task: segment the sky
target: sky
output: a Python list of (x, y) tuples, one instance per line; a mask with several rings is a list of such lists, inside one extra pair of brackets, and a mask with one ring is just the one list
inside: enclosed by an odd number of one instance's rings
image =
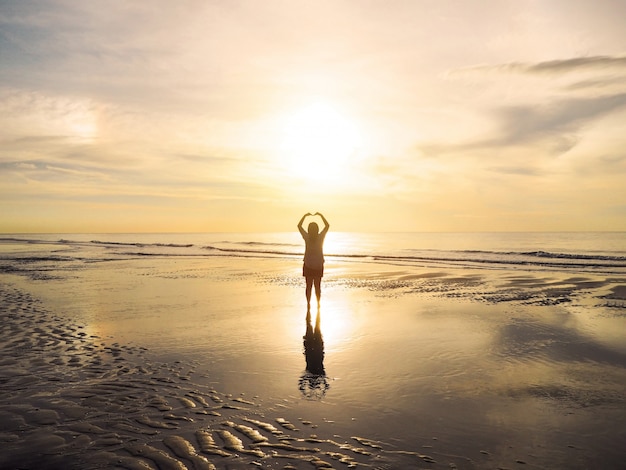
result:
[(609, 0), (414, 0), (347, 1), (251, 0), (109, 1), (103, 2), (0, 0), (0, 232), (172, 232), (291, 231), (305, 212), (322, 212), (336, 231), (625, 231), (626, 223), (626, 1)]

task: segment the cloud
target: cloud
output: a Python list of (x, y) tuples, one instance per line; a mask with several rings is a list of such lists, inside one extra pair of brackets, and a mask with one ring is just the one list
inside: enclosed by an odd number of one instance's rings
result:
[[(29, 162), (17, 162), (13, 164), (12, 165), (12, 166), (18, 169), (27, 170), (32, 170), (37, 169), (37, 165), (33, 163)], [(0, 168), (4, 167), (5, 168), (9, 167), (9, 165), (4, 165), (0, 162)]]
[(604, 71), (608, 68), (612, 68), (626, 71), (626, 56), (620, 56), (616, 57), (608, 56), (595, 56), (593, 57), (582, 57), (563, 60), (555, 60), (542, 62), (532, 65), (526, 66), (525, 71), (532, 73), (561, 73), (576, 72), (582, 70), (593, 70)]
[(494, 167), (488, 167), (487, 169), (493, 172), (505, 175), (530, 176), (537, 176), (543, 173), (537, 170), (539, 169), (528, 166), (498, 166)]
[(562, 136), (568, 133), (578, 133), (580, 129), (591, 121), (605, 116), (626, 106), (626, 93), (595, 98), (563, 100), (559, 102), (536, 106), (516, 106), (499, 108), (495, 113), (501, 125), (501, 135), (492, 141), (491, 145), (510, 145), (525, 144), (545, 137)]
[[(536, 168), (531, 167), (534, 163), (568, 153), (581, 144), (592, 142), (601, 154), (612, 150), (604, 148), (606, 144), (601, 140), (609, 137), (608, 143), (616, 141), (615, 131), (623, 117), (626, 110), (626, 92), (593, 97), (558, 97), (539, 102), (530, 101), (525, 104), (498, 106), (483, 110), (481, 115), (491, 124), (480, 132), (461, 140), (442, 139), (422, 142), (416, 145), (416, 151), (427, 157), (439, 159), (450, 164), (455, 160), (479, 160), (483, 162), (498, 161), (504, 158), (517, 160), (515, 164), (506, 168), (515, 168), (515, 173), (523, 174), (522, 167), (528, 167), (527, 174), (535, 174)], [(603, 128), (608, 135), (602, 136)], [(596, 161), (597, 154), (592, 158)]]
[(626, 72), (626, 56), (592, 56), (588, 57), (577, 57), (539, 62), (535, 63), (529, 62), (513, 62), (491, 65), (480, 65), (461, 68), (450, 71), (449, 76), (461, 75), (475, 73), (510, 73), (533, 74), (561, 74), (585, 71), (589, 71), (604, 72), (608, 69)]

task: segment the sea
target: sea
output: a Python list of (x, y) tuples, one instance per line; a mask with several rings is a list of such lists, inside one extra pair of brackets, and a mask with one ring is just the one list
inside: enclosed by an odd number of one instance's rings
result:
[[(490, 232), (454, 233), (421, 232), (399, 233), (363, 233), (330, 231), (327, 236), (324, 249), (327, 264), (334, 260), (368, 262), (374, 271), (377, 265), (388, 264), (418, 267), (436, 267), (502, 269), (551, 270), (616, 275), (626, 274), (626, 232)], [(294, 259), (302, 256), (304, 244), (298, 232), (265, 233), (141, 233), (63, 234), (0, 234), (0, 272), (16, 270), (15, 262), (61, 264), (65, 262), (87, 262), (144, 257), (245, 257)]]

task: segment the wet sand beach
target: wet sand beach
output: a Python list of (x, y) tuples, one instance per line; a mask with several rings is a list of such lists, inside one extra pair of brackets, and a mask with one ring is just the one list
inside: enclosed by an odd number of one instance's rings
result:
[(147, 359), (146, 349), (102, 342), (98, 336), (86, 334), (84, 326), (71, 324), (59, 317), (55, 317), (28, 294), (3, 286), (0, 295), (5, 306), (11, 305), (3, 317), (1, 374), (3, 390), (0, 407), (3, 450), (0, 464), (1, 468), (157, 468), (170, 469), (193, 468), (243, 468), (256, 461), (260, 467), (275, 466), (282, 460), (281, 468), (291, 464), (307, 463), (319, 468), (330, 468), (333, 460), (348, 466), (374, 460), (379, 452), (379, 444), (355, 437), (344, 439), (334, 436), (320, 438), (315, 434), (319, 424), (302, 419), (292, 422), (283, 417), (283, 403), (266, 403), (258, 396), (251, 397), (221, 393), (211, 386), (191, 381), (195, 365), (179, 361), (155, 363)]
[(193, 468), (430, 468), (434, 469), (619, 468), (626, 454), (626, 278), (619, 275), (542, 271), (439, 268), (435, 266), (410, 267), (350, 260), (332, 262), (325, 274), (321, 309), (307, 321), (298, 259), (137, 257), (88, 263), (47, 258), (4, 264), (0, 279), (1, 324), (0, 329), (0, 468), (34, 469), (83, 468), (170, 469)]

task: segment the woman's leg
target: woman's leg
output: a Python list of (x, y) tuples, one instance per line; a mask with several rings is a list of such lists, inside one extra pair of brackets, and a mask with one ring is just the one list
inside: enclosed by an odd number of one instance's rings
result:
[(315, 289), (317, 300), (317, 304), (319, 310), (320, 305), (321, 295), (321, 277), (315, 277), (314, 280)]
[(310, 303), (312, 290), (313, 282), (313, 278), (309, 276), (306, 276), (306, 291), (305, 289), (307, 304), (307, 311), (310, 311)]

